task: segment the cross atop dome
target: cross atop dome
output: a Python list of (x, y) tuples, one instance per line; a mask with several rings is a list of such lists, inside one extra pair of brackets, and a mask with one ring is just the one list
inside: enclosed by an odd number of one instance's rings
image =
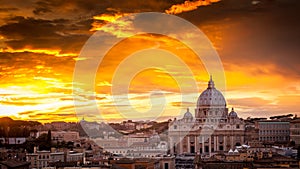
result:
[(215, 88), (214, 83), (214, 81), (212, 79), (212, 75), (210, 75), (210, 79), (208, 83), (208, 89), (214, 89)]

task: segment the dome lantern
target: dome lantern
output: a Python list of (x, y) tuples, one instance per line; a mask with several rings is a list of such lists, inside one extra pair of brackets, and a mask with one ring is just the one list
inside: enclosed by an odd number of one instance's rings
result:
[(212, 75), (210, 75), (210, 81), (208, 83), (208, 89), (214, 89), (215, 88), (214, 81), (212, 79)]

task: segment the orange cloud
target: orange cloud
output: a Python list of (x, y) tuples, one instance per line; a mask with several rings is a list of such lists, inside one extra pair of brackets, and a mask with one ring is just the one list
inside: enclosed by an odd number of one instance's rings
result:
[(91, 27), (90, 31), (95, 31), (100, 30), (102, 26), (108, 23), (116, 21), (117, 19), (127, 15), (130, 13), (116, 13), (114, 14), (104, 14), (93, 16), (94, 22), (92, 24), (92, 29)]
[(61, 57), (70, 56), (74, 57), (78, 55), (77, 53), (61, 53), (61, 50), (44, 49), (30, 49), (32, 48), (17, 49), (7, 48), (3, 49), (4, 48), (0, 49), (0, 53), (19, 53), (28, 52), (42, 54), (53, 55), (57, 57)]
[(183, 2), (185, 3), (173, 5), (167, 10), (164, 11), (168, 14), (178, 14), (184, 12), (191, 11), (196, 9), (200, 6), (206, 6), (216, 2), (218, 2), (221, 0), (202, 0), (194, 1), (190, 1), (186, 0), (188, 1)]
[(92, 18), (96, 20), (101, 20), (107, 22), (112, 22), (116, 20), (121, 17), (128, 15), (127, 13), (117, 13), (113, 14), (107, 14), (97, 15)]

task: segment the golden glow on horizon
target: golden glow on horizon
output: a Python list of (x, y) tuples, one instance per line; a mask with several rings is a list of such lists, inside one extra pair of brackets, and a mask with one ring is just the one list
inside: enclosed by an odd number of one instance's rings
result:
[[(12, 116), (19, 119), (35, 119), (44, 122), (54, 121), (58, 120), (63, 116), (66, 121), (77, 121), (80, 117), (77, 118), (73, 105), (73, 98), (70, 92), (72, 88), (71, 82), (64, 82), (64, 80), (51, 77), (52, 72), (49, 72), (48, 77), (35, 77), (36, 83), (28, 82), (26, 78), (22, 78), (22, 85), (13, 86), (9, 83), (3, 84), (0, 92), (2, 99), (2, 103), (0, 103), (1, 116)], [(118, 44), (108, 53), (99, 67), (95, 84), (96, 90), (96, 100), (103, 118), (107, 121), (127, 120), (113, 105), (113, 100), (110, 93), (112, 85), (111, 82), (112, 76), (115, 69), (121, 61), (134, 52), (146, 48), (160, 48), (172, 52), (178, 56), (192, 69), (199, 84), (199, 93), (206, 89), (208, 76), (201, 62), (194, 53), (177, 41), (163, 36), (143, 35), (139, 35), (125, 40)], [(258, 74), (254, 76), (250, 73), (256, 71), (256, 66), (254, 65), (246, 68), (238, 65), (226, 65), (227, 91), (224, 95), (227, 100), (229, 106), (237, 107), (237, 110), (245, 112), (245, 115), (239, 113), (241, 117), (251, 116), (247, 111), (257, 111), (254, 109), (245, 105), (267, 106), (269, 110), (274, 110), (278, 108), (277, 103), (288, 103), (282, 102), (281, 96), (285, 94), (285, 89), (280, 89), (284, 82), (290, 82), (286, 78), (273, 73), (275, 68), (272, 64), (263, 66), (264, 72), (269, 72), (268, 76)], [(149, 91), (159, 89), (166, 92), (165, 97), (168, 104), (165, 111), (161, 115), (159, 119), (170, 118), (175, 115), (179, 115), (177, 110), (183, 110), (187, 107), (194, 108), (197, 98), (196, 96), (193, 100), (182, 100), (176, 84), (167, 74), (159, 71), (148, 70), (143, 72), (135, 77), (131, 83), (129, 96), (130, 102), (137, 111), (146, 112), (149, 108)], [(83, 96), (79, 99), (80, 108), (87, 110), (91, 109), (91, 105), (88, 96)], [(39, 53), (45, 53), (57, 56), (57, 52), (42, 50), (29, 50)], [(36, 71), (45, 69), (45, 66), (40, 64), (33, 67)], [(300, 95), (290, 95), (289, 99), (295, 99), (300, 98)], [(91, 114), (90, 119), (97, 119), (98, 114)], [(71, 80), (71, 72), (63, 75)], [(52, 86), (60, 89), (58, 93), (53, 91)], [(216, 36), (210, 36), (212, 40)], [(243, 103), (238, 101), (243, 99)], [(130, 47), (126, 44), (132, 44)], [(298, 91), (300, 89), (294, 88)], [(89, 119), (89, 117), (84, 118)]]

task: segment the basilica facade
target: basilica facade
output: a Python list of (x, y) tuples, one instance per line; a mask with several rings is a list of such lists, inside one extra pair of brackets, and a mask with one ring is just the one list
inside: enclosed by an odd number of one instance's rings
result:
[(170, 152), (173, 154), (199, 153), (203, 155), (211, 155), (217, 152), (223, 152), (235, 149), (235, 146), (238, 146), (244, 143), (244, 138), (245, 124), (243, 120), (239, 118), (233, 107), (229, 113), (226, 102), (226, 101), (222, 93), (215, 88), (215, 84), (211, 77), (208, 83), (208, 86), (206, 90), (202, 92), (198, 99), (196, 109), (194, 117), (188, 108), (182, 119), (178, 119), (170, 122), (168, 131), (170, 147)]

